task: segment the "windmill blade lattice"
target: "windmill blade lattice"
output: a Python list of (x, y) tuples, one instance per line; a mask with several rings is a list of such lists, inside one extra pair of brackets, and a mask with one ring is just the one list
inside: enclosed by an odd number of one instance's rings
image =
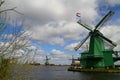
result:
[(81, 41), (82, 42), (76, 45), (78, 46), (74, 47), (74, 51), (75, 49), (77, 51), (86, 41), (90, 36), (90, 34), (89, 34)]
[(90, 31), (92, 31), (92, 28), (86, 24), (86, 23), (81, 20), (77, 21), (78, 25), (79, 24)]
[(117, 45), (117, 44), (104, 36), (99, 34), (99, 36), (103, 38), (103, 39), (107, 41), (111, 44), (116, 47)]
[(105, 22), (107, 22), (114, 13), (115, 12), (109, 11), (101, 20), (95, 27), (95, 30), (99, 29), (102, 25), (103, 26)]

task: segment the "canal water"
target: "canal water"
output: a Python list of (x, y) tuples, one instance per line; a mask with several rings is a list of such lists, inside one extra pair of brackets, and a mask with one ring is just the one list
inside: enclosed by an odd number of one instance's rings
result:
[(26, 65), (27, 66), (15, 65), (17, 66), (12, 66), (9, 73), (10, 74), (9, 77), (10, 77), (9, 80), (120, 80), (120, 73), (93, 73), (77, 72), (73, 72), (67, 71), (68, 67), (69, 66), (42, 66)]

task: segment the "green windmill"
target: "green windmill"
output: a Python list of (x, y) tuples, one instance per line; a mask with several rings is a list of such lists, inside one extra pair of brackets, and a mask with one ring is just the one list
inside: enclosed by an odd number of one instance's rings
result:
[(107, 41), (105, 42), (109, 43), (114, 47), (118, 46), (117, 45), (117, 44), (104, 36), (99, 30), (104, 23), (115, 13), (111, 11), (109, 11), (101, 20), (95, 27), (95, 29), (91, 29), (88, 25), (84, 23), (80, 20), (76, 23), (78, 23), (85, 28), (90, 31), (86, 38), (82, 40), (81, 43), (80, 43), (73, 49), (77, 50), (84, 44), (89, 37), (90, 37), (89, 50), (81, 53), (80, 64), (81, 66), (86, 68), (95, 67), (113, 67), (114, 65), (114, 60), (112, 54), (114, 53), (113, 48), (106, 49), (105, 46), (104, 42)]

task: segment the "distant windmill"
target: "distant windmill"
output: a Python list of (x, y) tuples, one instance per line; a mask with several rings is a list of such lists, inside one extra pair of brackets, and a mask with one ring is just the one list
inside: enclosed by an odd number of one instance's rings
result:
[(45, 65), (49, 65), (49, 63), (50, 57), (49, 59), (47, 55), (46, 57), (45, 61)]
[(72, 60), (71, 66), (75, 66), (76, 65), (76, 61), (79, 61), (79, 58), (77, 59), (76, 60), (72, 54), (72, 59), (68, 59), (71, 60)]

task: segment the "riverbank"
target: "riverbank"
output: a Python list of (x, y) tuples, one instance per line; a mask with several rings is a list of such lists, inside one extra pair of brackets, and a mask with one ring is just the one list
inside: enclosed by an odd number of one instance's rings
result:
[(68, 71), (81, 72), (95, 72), (108, 73), (120, 73), (120, 68), (116, 67), (117, 68), (107, 68), (109, 69), (105, 68), (70, 68), (72, 67), (68, 68)]

